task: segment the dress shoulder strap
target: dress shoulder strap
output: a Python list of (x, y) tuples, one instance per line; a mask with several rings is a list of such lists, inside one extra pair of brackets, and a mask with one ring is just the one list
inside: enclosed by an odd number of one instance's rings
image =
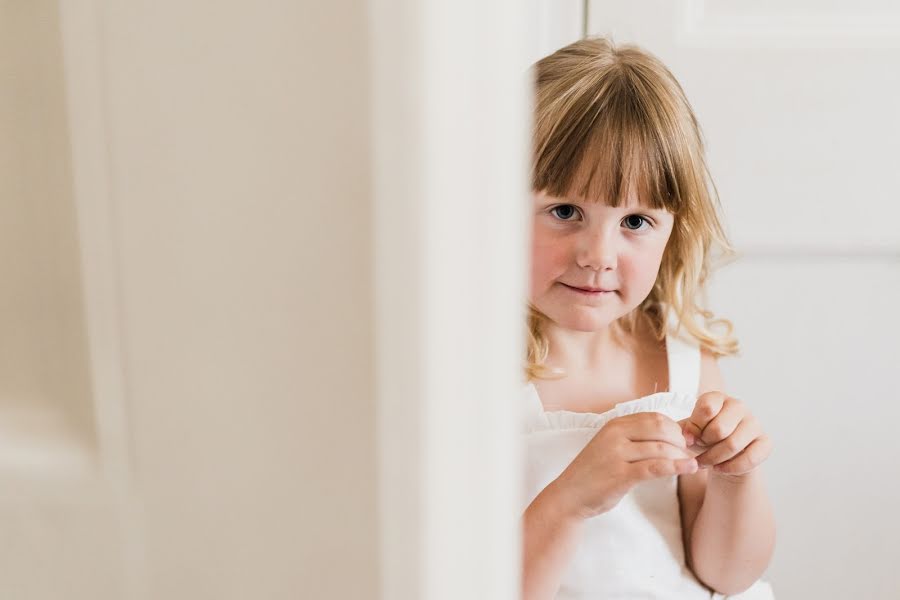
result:
[(533, 382), (529, 382), (524, 385), (523, 391), (524, 403), (522, 409), (524, 413), (524, 422), (526, 431), (534, 431), (548, 428), (548, 419), (546, 415), (541, 401)]
[(683, 337), (675, 336), (673, 324), (674, 318), (670, 312), (668, 321), (669, 325), (666, 336), (666, 345), (669, 380), (669, 391), (685, 393), (695, 396), (699, 393), (700, 377), (700, 368), (701, 356), (699, 344), (694, 341), (689, 341)]

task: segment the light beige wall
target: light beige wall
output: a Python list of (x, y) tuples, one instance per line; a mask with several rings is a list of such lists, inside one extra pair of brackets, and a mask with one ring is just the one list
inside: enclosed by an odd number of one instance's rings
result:
[[(64, 88), (56, 3), (48, 1), (20, 2), (0, 0), (0, 166), (0, 336), (0, 439), (0, 450), (15, 436), (19, 449), (34, 457), (36, 438), (69, 435), (88, 445), (93, 443), (92, 407), (82, 312), (80, 274), (70, 167), (69, 139), (66, 124)], [(11, 462), (11, 453), (0, 453), (0, 465)]]
[(373, 364), (366, 26), (362, 4), (177, 2), (111, 2), (104, 12), (113, 196), (117, 214), (123, 307), (138, 486), (144, 491), (149, 577), (154, 598), (365, 598), (376, 589)]
[[(375, 445), (367, 23), (364, 3), (82, 2), (60, 4), (45, 1), (0, 3), (0, 61), (4, 76), (0, 119), (6, 139), (0, 140), (0, 237), (4, 294), (0, 312), (5, 333), (0, 410), (21, 402), (70, 406), (98, 431), (93, 468), (56, 476), (32, 467), (16, 477), (0, 471), (0, 535), (11, 554), (0, 554), (0, 596), (21, 599), (102, 598), (373, 598), (378, 590)], [(63, 339), (58, 359), (45, 352)], [(6, 86), (16, 91), (7, 105)]]

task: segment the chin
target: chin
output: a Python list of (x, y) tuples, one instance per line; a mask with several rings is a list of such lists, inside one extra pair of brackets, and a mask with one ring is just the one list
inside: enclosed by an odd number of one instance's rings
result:
[(608, 316), (594, 315), (565, 315), (555, 320), (559, 326), (572, 330), (587, 332), (597, 331), (606, 327), (617, 319)]

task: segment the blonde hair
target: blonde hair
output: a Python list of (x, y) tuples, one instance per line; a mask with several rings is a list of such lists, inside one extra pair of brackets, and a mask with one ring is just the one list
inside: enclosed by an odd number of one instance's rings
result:
[[(622, 332), (633, 335), (642, 319), (660, 343), (665, 339), (669, 313), (677, 320), (676, 335), (683, 327), (701, 346), (717, 356), (737, 354), (739, 349), (730, 320), (713, 318), (713, 313), (697, 304), (712, 269), (710, 250), (715, 242), (725, 260), (737, 254), (728, 241), (718, 214), (720, 205), (717, 191), (708, 170), (700, 126), (679, 82), (658, 58), (632, 44), (616, 44), (607, 38), (589, 37), (566, 46), (532, 64), (536, 94), (533, 136), (532, 189), (556, 197), (574, 197), (619, 207), (635, 184), (639, 197), (656, 209), (662, 208), (674, 214), (674, 223), (653, 289), (637, 308), (618, 320)], [(548, 318), (529, 302), (525, 373), (528, 379), (565, 376), (544, 364), (550, 348), (542, 329)], [(725, 325), (725, 333), (713, 333), (711, 325)], [(705, 322), (694, 322), (698, 313)]]

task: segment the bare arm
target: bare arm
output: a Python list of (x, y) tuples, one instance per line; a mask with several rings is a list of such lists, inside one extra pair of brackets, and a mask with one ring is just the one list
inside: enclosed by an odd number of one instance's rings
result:
[[(745, 590), (763, 574), (774, 552), (775, 528), (773, 511), (765, 490), (761, 473), (758, 469), (741, 479), (703, 469), (693, 474), (679, 476), (679, 484), (685, 547), (689, 566), (703, 583), (720, 593), (733, 594)], [(714, 356), (703, 350), (702, 355), (700, 393), (725, 387)]]
[(583, 528), (584, 521), (579, 517), (571, 516), (563, 504), (561, 496), (556, 493), (556, 488), (552, 482), (530, 503), (523, 516), (523, 561), (522, 596), (523, 600), (552, 600), (556, 595), (565, 569), (568, 565), (577, 547)]
[(688, 536), (689, 552), (692, 568), (698, 579), (717, 591), (727, 595), (736, 594), (749, 588), (764, 572), (770, 561), (775, 546), (775, 527), (773, 511), (765, 489), (761, 471), (757, 468), (738, 480), (722, 474), (710, 473), (704, 499)]

